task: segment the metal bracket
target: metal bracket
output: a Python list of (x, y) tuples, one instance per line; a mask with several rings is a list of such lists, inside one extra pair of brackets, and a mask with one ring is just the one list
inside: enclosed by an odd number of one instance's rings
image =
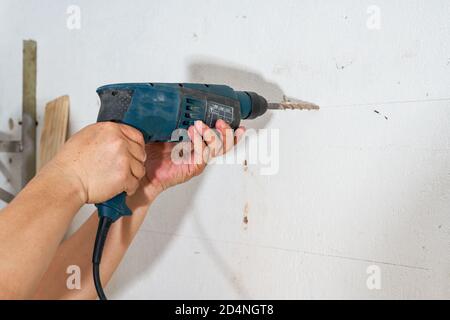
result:
[[(22, 118), (21, 122), (22, 128), (22, 132), (21, 141), (0, 141), (0, 152), (18, 153), (22, 153), (22, 170), (21, 187), (23, 188), (34, 176), (36, 172), (36, 128), (37, 124), (36, 119), (36, 67), (37, 45), (35, 40), (23, 40), (23, 58), (22, 101)], [(6, 202), (10, 202), (14, 196), (0, 187), (0, 199)]]
[(1, 188), (0, 189), (0, 199), (6, 202), (7, 203), (11, 202), (14, 197), (14, 195)]
[(23, 149), (21, 141), (0, 141), (0, 152), (15, 153), (23, 152), (22, 151)]

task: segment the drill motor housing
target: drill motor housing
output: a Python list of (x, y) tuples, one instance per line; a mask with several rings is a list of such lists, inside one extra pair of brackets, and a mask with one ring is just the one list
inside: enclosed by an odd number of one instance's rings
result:
[(197, 120), (201, 120), (210, 127), (214, 128), (216, 120), (222, 119), (235, 129), (239, 126), (241, 119), (253, 119), (263, 114), (267, 109), (267, 101), (262, 97), (254, 92), (236, 91), (225, 85), (185, 83), (125, 83), (107, 85), (98, 88), (97, 92), (100, 98), (101, 104), (97, 122), (112, 121), (127, 124), (141, 131), (146, 142), (162, 142), (173, 141), (173, 133), (178, 129), (186, 129)]

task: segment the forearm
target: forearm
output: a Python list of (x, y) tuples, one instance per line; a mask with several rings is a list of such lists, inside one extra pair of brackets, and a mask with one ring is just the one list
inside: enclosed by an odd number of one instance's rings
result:
[[(36, 299), (95, 299), (97, 295), (95, 289), (92, 274), (92, 254), (98, 222), (97, 212), (95, 212), (73, 235), (61, 244), (56, 253), (55, 257), (40, 283), (39, 288), (35, 296)], [(151, 202), (140, 194), (137, 194), (127, 199), (127, 204), (133, 212), (132, 216), (122, 218), (118, 220), (111, 226), (104, 249), (101, 266), (101, 280), (104, 288), (115, 271), (144, 220)], [(80, 289), (69, 289), (66, 283), (70, 275), (66, 272), (69, 266), (75, 266), (79, 267), (80, 273)]]
[(76, 187), (76, 182), (61, 176), (61, 172), (56, 168), (47, 167), (42, 170), (15, 198), (10, 204), (0, 212), (0, 298), (20, 299), (32, 296), (36, 289), (40, 280), (47, 269), (73, 217), (79, 210), (83, 202)]

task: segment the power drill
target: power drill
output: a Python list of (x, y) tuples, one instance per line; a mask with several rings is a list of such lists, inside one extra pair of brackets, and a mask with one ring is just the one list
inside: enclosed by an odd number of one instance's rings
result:
[[(200, 120), (213, 129), (217, 120), (222, 119), (235, 129), (239, 126), (241, 119), (254, 119), (265, 113), (268, 108), (282, 108), (281, 104), (268, 104), (265, 98), (253, 92), (237, 91), (226, 85), (200, 84), (190, 83), (123, 83), (103, 86), (97, 89), (101, 104), (97, 122), (112, 121), (129, 125), (139, 130), (143, 135), (145, 142), (164, 142), (173, 141), (173, 133), (178, 129), (188, 129), (196, 120)], [(96, 205), (100, 220), (94, 247), (93, 260), (93, 271), (95, 286), (100, 299), (107, 300), (101, 284), (99, 268), (104, 245), (108, 231), (112, 223), (123, 216), (131, 215), (131, 211), (126, 204), (126, 194), (122, 193), (107, 201)]]

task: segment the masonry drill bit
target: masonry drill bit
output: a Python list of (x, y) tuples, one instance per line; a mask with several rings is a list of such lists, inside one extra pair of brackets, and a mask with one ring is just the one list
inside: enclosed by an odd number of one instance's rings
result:
[(319, 110), (320, 108), (318, 105), (313, 103), (296, 99), (292, 99), (295, 101), (293, 101), (289, 98), (283, 94), (283, 98), (282, 102), (276, 103), (268, 103), (268, 109), (277, 110), (284, 110), (288, 109), (295, 110)]
[(319, 106), (313, 103), (299, 100), (294, 102), (289, 101), (285, 101), (278, 103), (268, 103), (268, 109), (277, 110), (284, 110), (288, 109), (297, 110), (319, 110), (320, 108)]

